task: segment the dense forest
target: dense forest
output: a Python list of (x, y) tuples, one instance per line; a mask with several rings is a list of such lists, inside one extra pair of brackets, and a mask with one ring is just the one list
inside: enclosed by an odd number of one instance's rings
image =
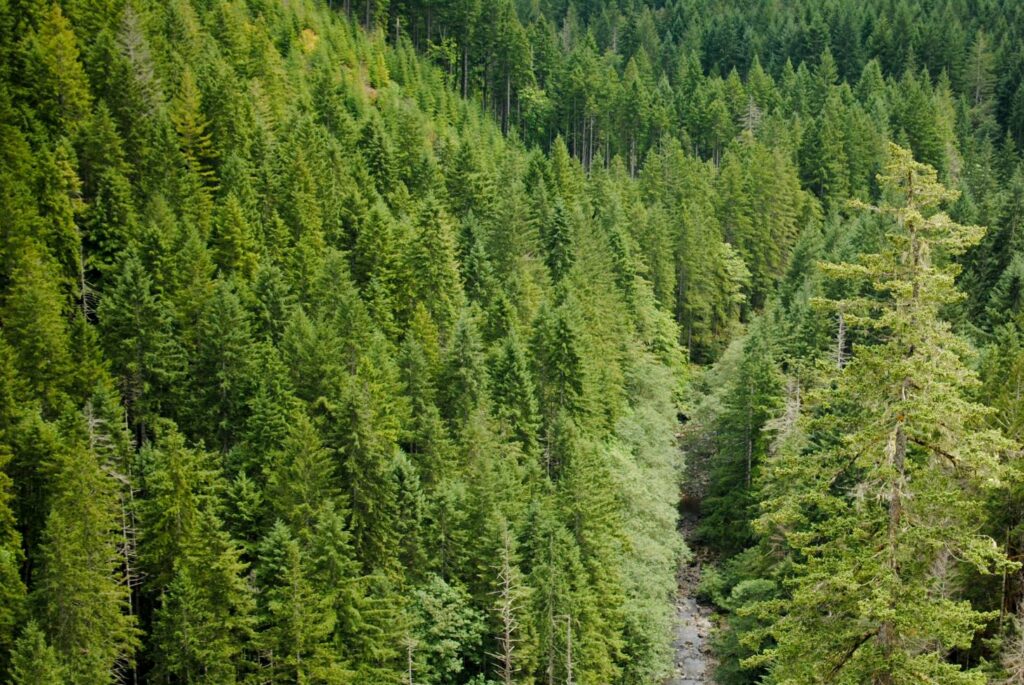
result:
[(1010, 0), (362, 0), (0, 0), (0, 682), (15, 684), (261, 683), (649, 685), (669, 675), (676, 569), (690, 555), (677, 532), (680, 502), (701, 512), (697, 541), (717, 556), (699, 590), (720, 614), (714, 641), (719, 685), (1024, 683), (1024, 398), (1024, 5)]

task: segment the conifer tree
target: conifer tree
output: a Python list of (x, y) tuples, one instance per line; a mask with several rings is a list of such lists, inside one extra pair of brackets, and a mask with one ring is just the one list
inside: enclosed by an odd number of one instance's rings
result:
[(120, 379), (122, 396), (129, 407), (129, 418), (137, 429), (137, 437), (140, 443), (146, 438), (148, 424), (160, 413), (161, 405), (168, 401), (172, 384), (179, 380), (184, 368), (184, 357), (171, 329), (172, 316), (167, 304), (154, 292), (151, 278), (133, 250), (125, 254), (118, 273), (99, 302), (97, 313), (107, 346), (108, 357)]
[(394, 154), (382, 124), (378, 116), (370, 116), (366, 120), (360, 133), (359, 142), (359, 148), (378, 193), (386, 197), (395, 188), (396, 173), (394, 167)]
[(191, 362), (191, 374), (195, 388), (189, 419), (193, 430), (210, 445), (226, 451), (231, 447), (236, 428), (244, 424), (244, 400), (252, 382), (250, 370), (251, 356), (251, 337), (249, 316), (229, 282), (219, 281), (215, 285), (212, 295), (203, 305), (195, 326), (195, 350)]
[(766, 423), (778, 409), (782, 386), (765, 333), (757, 331), (747, 340), (743, 350), (743, 357), (732, 384), (723, 400), (723, 409), (716, 432), (718, 445), (710, 471), (708, 493), (702, 504), (701, 534), (715, 546), (736, 553), (748, 545), (751, 537), (750, 522), (756, 515), (754, 483), (761, 458), (767, 451), (767, 436), (762, 432)]
[(9, 349), (0, 336), (0, 396), (0, 653), (5, 655), (0, 660), (0, 670), (7, 665), (6, 655), (13, 650), (18, 627), (23, 623), (26, 607), (26, 588), (20, 572), (25, 559), (22, 536), (18, 528), (14, 508), (14, 484), (8, 472), (13, 456), (13, 429), (24, 411), (15, 400), (16, 379), (10, 366)]
[(763, 116), (767, 114), (777, 106), (779, 98), (775, 82), (771, 75), (764, 70), (759, 57), (755, 54), (749, 71), (747, 75), (747, 89), (751, 98)]
[(549, 226), (545, 228), (543, 235), (546, 251), (546, 262), (550, 271), (553, 282), (558, 283), (565, 277), (573, 263), (572, 238), (569, 213), (564, 203), (560, 200), (556, 200)]
[(409, 269), (415, 284), (414, 293), (423, 301), (441, 332), (446, 335), (452, 335), (464, 297), (457, 258), (457, 248), (453, 228), (439, 201), (430, 196), (424, 203), (417, 220), (417, 228), (411, 253)]
[(539, 418), (535, 387), (527, 358), (515, 328), (510, 328), (499, 348), (492, 364), (490, 385), (494, 411), (499, 423), (505, 425), (510, 434), (517, 440), (525, 453), (531, 453), (536, 449)]
[(37, 100), (39, 108), (55, 131), (64, 130), (73, 134), (88, 114), (91, 98), (88, 81), (80, 60), (76, 37), (59, 4), (54, 4), (42, 15), (40, 25), (29, 38), (26, 53), (26, 82), (32, 84), (32, 97)]
[(47, 642), (44, 633), (34, 621), (30, 621), (25, 627), (21, 636), (15, 644), (12, 653), (10, 676), (12, 685), (61, 685), (66, 682), (66, 672), (60, 661), (56, 652)]
[(891, 144), (885, 172), (880, 178), (888, 202), (875, 209), (890, 223), (881, 252), (863, 255), (857, 263), (825, 263), (826, 274), (872, 285), (875, 296), (834, 301), (851, 325), (866, 328), (876, 342), (856, 347), (854, 357), (836, 379), (838, 399), (851, 414), (831, 419), (840, 430), (839, 439), (780, 460), (777, 468), (794, 470), (799, 460), (830, 488), (815, 496), (815, 505), (829, 516), (788, 533), (772, 528), (795, 503), (771, 499), (759, 524), (762, 534), (780, 533), (807, 559), (794, 582), (792, 598), (769, 631), (778, 644), (750, 662), (769, 663), (775, 680), (811, 680), (826, 672), (834, 682), (867, 682), (883, 685), (929, 679), (949, 683), (981, 683), (985, 676), (946, 660), (950, 650), (968, 648), (989, 617), (952, 595), (952, 566), (962, 564), (983, 573), (995, 572), (1007, 563), (1000, 549), (978, 529), (977, 488), (999, 476), (998, 454), (1004, 440), (985, 426), (986, 409), (967, 397), (977, 380), (961, 359), (966, 349), (941, 316), (944, 307), (960, 298), (953, 280), (957, 270), (948, 260), (981, 240), (982, 229), (955, 223), (938, 206), (957, 197), (937, 182), (935, 169), (914, 161), (910, 152)]
[(444, 423), (438, 404), (439, 391), (438, 382), (441, 366), (438, 332), (423, 304), (418, 303), (403, 342), (400, 361), (403, 381), (410, 404), (412, 423), (408, 428), (409, 435), (404, 439), (409, 444), (405, 449), (418, 466), (421, 478), (426, 482), (436, 481), (447, 468), (450, 449), (448, 431)]
[(218, 157), (211, 139), (211, 133), (207, 130), (209, 123), (202, 109), (202, 96), (196, 83), (192, 68), (186, 67), (181, 76), (181, 81), (176, 95), (171, 104), (171, 120), (178, 135), (180, 148), (191, 172), (198, 176), (204, 187), (213, 189), (217, 184), (217, 179), (213, 164)]
[(849, 187), (848, 159), (846, 152), (845, 109), (842, 101), (835, 91), (831, 91), (824, 101), (823, 109), (812, 134), (806, 138), (803, 158), (806, 180), (822, 199), (827, 209), (838, 209), (848, 195)]
[(940, 132), (935, 100), (930, 77), (926, 69), (919, 76), (907, 69), (900, 83), (901, 97), (894, 113), (897, 126), (901, 127), (914, 154), (925, 163), (932, 165), (941, 173), (945, 174), (946, 168), (945, 147)]
[(994, 99), (995, 81), (995, 56), (991, 53), (990, 39), (982, 29), (976, 33), (968, 52), (964, 71), (965, 87), (970, 109), (970, 119), (972, 126), (978, 135), (991, 137), (995, 134), (996, 124), (993, 110), (995, 103)]
[(532, 610), (537, 631), (538, 667), (538, 680), (549, 685), (562, 682), (574, 682), (579, 675), (579, 652), (573, 652), (573, 637), (576, 636), (578, 644), (580, 612), (579, 595), (585, 588), (581, 587), (585, 574), (579, 558), (579, 551), (570, 533), (553, 518), (555, 514), (550, 508), (550, 499), (541, 503), (534, 517), (530, 551), (531, 565), (530, 585), (538, 590), (533, 596)]
[(463, 312), (455, 328), (450, 347), (440, 378), (443, 414), (449, 422), (452, 432), (459, 435), (471, 416), (487, 398), (487, 377), (482, 342), (474, 320), (472, 309), (466, 308)]
[(157, 669), (159, 673), (187, 681), (207, 678), (215, 682), (233, 682), (246, 668), (244, 653), (251, 640), (253, 603), (250, 588), (245, 578), (247, 565), (241, 558), (241, 551), (222, 528), (220, 522), (212, 514), (204, 513), (181, 556), (175, 559), (173, 576), (159, 597), (160, 605), (155, 613), (153, 631), (159, 649)]
[(59, 291), (55, 265), (44, 254), (39, 246), (29, 242), (21, 252), (12, 270), (0, 312), (4, 322), (4, 337), (13, 353), (13, 361), (20, 375), (30, 387), (34, 397), (43, 401), (45, 406), (56, 406), (71, 368), (70, 341), (65, 313), (65, 302)]
[(468, 301), (485, 305), (492, 301), (498, 288), (494, 273), (494, 267), (486, 246), (486, 233), (474, 214), (470, 214), (466, 221), (466, 225), (463, 231), (464, 238), (463, 243), (468, 244), (468, 248), (463, 248), (464, 255), (462, 272), (464, 281), (464, 288)]
[(227, 273), (237, 273), (246, 278), (252, 278), (258, 260), (253, 236), (239, 199), (234, 193), (230, 193), (217, 213), (214, 225), (215, 231), (214, 244), (217, 265)]
[(351, 515), (351, 528), (354, 546), (367, 571), (391, 570), (396, 558), (398, 538), (398, 493), (394, 472), (401, 418), (394, 386), (397, 374), (392, 362), (362, 354), (355, 363), (356, 369), (351, 381), (350, 394), (335, 411), (337, 438), (341, 453), (343, 474)]
[(363, 287), (366, 294), (370, 311), (381, 328), (390, 335), (396, 333), (395, 316), (404, 312), (400, 304), (403, 296), (408, 294), (401, 289), (408, 286), (408, 279), (403, 272), (401, 260), (400, 229), (384, 203), (378, 201), (370, 209), (366, 219), (358, 229), (353, 250), (353, 278)]
[[(125, 158), (121, 139), (109, 110), (104, 102), (100, 102), (82, 129), (82, 151), (79, 159), (82, 181), (82, 194), (87, 203), (83, 218), (83, 252), (86, 272), (82, 286), (87, 292), (89, 280), (98, 272), (102, 275), (114, 268), (123, 250), (127, 247), (137, 231), (137, 215), (130, 182), (132, 167)], [(82, 294), (84, 303), (88, 305), (90, 293)]]
[(69, 140), (63, 138), (55, 147), (52, 156), (43, 153), (39, 166), (40, 179), (45, 183), (45, 188), (41, 189), (39, 200), (41, 217), (46, 221), (40, 236), (60, 265), (62, 277), (68, 281), (77, 283), (81, 303), (88, 304), (88, 284), (83, 281), (83, 273), (81, 237), (76, 222), (84, 209), (81, 197), (82, 183), (76, 171), (77, 158)]
[[(695, 209), (686, 216), (687, 230), (681, 242), (677, 284), (681, 296), (677, 300), (677, 319), (680, 325), (683, 342), (694, 360), (705, 360), (713, 358), (719, 352), (739, 318), (741, 306), (745, 299), (741, 289), (749, 282), (750, 274), (743, 261), (728, 243), (724, 242), (712, 218)], [(710, 256), (702, 258), (689, 248), (702, 243), (710, 246)]]
[(533, 347), (542, 422), (543, 463), (548, 476), (555, 479), (569, 459), (576, 430), (575, 423), (582, 410), (583, 376), (577, 335), (569, 318), (566, 305), (553, 308), (546, 308), (541, 311), (535, 330)]
[(362, 575), (352, 547), (352, 537), (346, 526), (344, 507), (333, 503), (323, 503), (308, 543), (312, 566), (311, 574), (318, 593), (328, 598), (328, 612), (334, 616), (334, 630), (331, 636), (332, 650), (339, 660), (356, 670), (367, 666), (365, 657), (374, 652), (385, 653), (388, 645), (376, 641), (387, 637), (389, 629), (395, 631), (394, 617), (389, 610), (394, 604), (391, 597), (375, 602), (372, 579)]
[(336, 468), (329, 452), (323, 447), (321, 439), (312, 423), (305, 414), (292, 415), (291, 425), (282, 445), (281, 452), (273, 456), (268, 464), (267, 487), (267, 502), (277, 517), (299, 531), (313, 530), (320, 508), (335, 500), (339, 493), (339, 485), (335, 474)]
[(186, 447), (182, 436), (167, 422), (158, 426), (157, 439), (140, 454), (146, 495), (141, 505), (143, 523), (149, 534), (142, 540), (141, 555), (147, 574), (147, 585), (157, 598), (153, 629), (158, 648), (156, 670), (164, 676), (190, 681), (202, 678), (230, 682), (244, 670), (244, 649), (252, 635), (252, 592), (244, 576), (247, 566), (241, 557), (241, 550), (225, 531), (219, 517), (218, 474), (209, 463), (209, 454)]
[(123, 578), (119, 549), (121, 525), (116, 483), (90, 446), (86, 421), (80, 415), (66, 418), (62, 450), (52, 456), (49, 507), (40, 552), (40, 570), (32, 592), (41, 624), (68, 673), (68, 679), (77, 683), (102, 685), (127, 670), (134, 658), (137, 640), (134, 618), (129, 613), (129, 589)]
[(279, 350), (263, 342), (255, 348), (254, 362), (262, 372), (256, 382), (252, 395), (246, 404), (247, 417), (241, 431), (241, 443), (232, 452), (231, 466), (239, 470), (243, 470), (255, 477), (260, 477), (266, 468), (270, 468), (269, 459), (284, 443), (292, 429), (291, 422), (300, 410), (301, 405), (292, 388), (290, 380)]
[(277, 521), (261, 545), (261, 560), (260, 571), (265, 580), (264, 606), (266, 626), (260, 637), (261, 651), (266, 654), (268, 677), (274, 680), (281, 679), (298, 683), (312, 682), (331, 683), (347, 682), (350, 675), (332, 658), (328, 649), (328, 640), (334, 629), (334, 616), (331, 610), (332, 595), (312, 584), (310, 577), (310, 561), (284, 523)]
[(984, 389), (982, 396), (987, 404), (995, 411), (994, 422), (1007, 437), (1018, 442), (1024, 437), (1024, 408), (1018, 400), (1018, 390), (1024, 382), (1024, 350), (1022, 346), (1021, 333), (1016, 323), (1007, 323), (996, 329), (993, 343), (985, 349), (980, 366), (980, 374)]

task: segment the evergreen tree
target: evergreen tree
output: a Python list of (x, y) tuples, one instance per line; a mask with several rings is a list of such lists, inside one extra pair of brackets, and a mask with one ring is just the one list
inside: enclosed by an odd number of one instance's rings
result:
[(130, 668), (138, 642), (134, 618), (129, 612), (129, 589), (124, 579), (118, 548), (121, 537), (120, 512), (115, 481), (104, 468), (89, 442), (85, 418), (73, 415), (66, 420), (63, 449), (52, 457), (49, 508), (40, 549), (40, 570), (31, 592), (41, 624), (72, 682), (97, 685), (108, 682)]
[(211, 133), (207, 130), (209, 123), (202, 110), (202, 97), (191, 68), (186, 67), (182, 73), (179, 89), (171, 104), (171, 120), (178, 135), (180, 147), (190, 171), (199, 177), (204, 187), (212, 188), (217, 185), (217, 179), (213, 164), (218, 156), (211, 140)]
[(54, 649), (47, 644), (45, 636), (35, 622), (29, 622), (25, 627), (22, 635), (15, 644), (12, 652), (11, 681), (12, 685), (59, 685), (65, 682), (65, 672)]
[(323, 447), (321, 439), (311, 421), (303, 413), (292, 417), (291, 425), (283, 442), (281, 452), (272, 458), (267, 468), (271, 471), (267, 476), (267, 503), (280, 520), (292, 525), (296, 530), (312, 530), (322, 507), (336, 499), (339, 493), (339, 484), (335, 475), (336, 468), (329, 452)]
[(73, 134), (88, 114), (92, 98), (90, 93), (88, 81), (80, 60), (78, 42), (70, 24), (61, 9), (60, 5), (52, 4), (47, 11), (41, 13), (39, 26), (30, 36), (25, 51), (25, 84), (31, 84), (31, 92), (40, 113), (44, 115), (48, 124), (56, 131), (64, 130)]
[(767, 450), (767, 436), (763, 433), (765, 425), (778, 409), (782, 385), (764, 332), (753, 332), (744, 345), (743, 356), (731, 385), (723, 399), (723, 408), (717, 429), (718, 445), (709, 470), (710, 480), (707, 496), (702, 503), (701, 535), (717, 547), (731, 553), (739, 552), (751, 542), (750, 522), (756, 515), (756, 496), (753, 486), (760, 462)]
[(585, 572), (581, 566), (578, 550), (569, 532), (554, 520), (549, 504), (545, 501), (535, 516), (534, 531), (532, 537), (530, 585), (539, 589), (533, 596), (532, 610), (536, 618), (539, 680), (545, 683), (574, 682), (578, 674), (579, 651), (573, 652), (572, 641), (575, 635), (578, 646), (580, 611), (578, 604)]
[(83, 302), (87, 308), (89, 301), (88, 280), (96, 271), (103, 275), (112, 270), (119, 260), (121, 252), (129, 245), (137, 230), (137, 215), (130, 182), (132, 169), (125, 157), (121, 139), (106, 103), (100, 102), (81, 133), (83, 140), (79, 163), (82, 185), (81, 192), (87, 202), (83, 218), (84, 233), (81, 247), (87, 272), (82, 276)]
[(140, 443), (147, 437), (147, 427), (160, 412), (161, 406), (169, 401), (172, 385), (180, 380), (184, 364), (182, 352), (172, 332), (172, 313), (168, 311), (168, 305), (154, 292), (152, 280), (136, 254), (131, 250), (125, 256), (118, 273), (100, 302), (97, 313), (108, 346), (107, 353), (121, 382), (121, 393), (128, 406), (130, 420), (137, 428), (137, 437)]
[(395, 185), (395, 174), (393, 158), (394, 154), (379, 118), (371, 116), (366, 119), (360, 134), (359, 147), (376, 188), (381, 195), (386, 196), (392, 191)]
[(399, 436), (400, 418), (393, 387), (396, 371), (391, 365), (364, 355), (358, 360), (351, 386), (351, 394), (339, 408), (336, 429), (340, 437), (342, 468), (351, 514), (351, 529), (357, 554), (368, 570), (386, 570), (394, 563), (397, 544), (398, 492), (393, 476)]
[(442, 333), (451, 335), (464, 298), (457, 259), (457, 249), (453, 229), (439, 202), (433, 198), (427, 198), (418, 217), (414, 246), (410, 256), (410, 269), (416, 284), (414, 292), (424, 303)]
[(970, 121), (977, 134), (990, 137), (995, 134), (996, 124), (993, 110), (995, 103), (994, 99), (995, 79), (995, 58), (991, 51), (990, 40), (984, 31), (978, 30), (967, 53), (964, 76), (966, 93), (970, 107)]
[[(830, 515), (784, 536), (807, 559), (793, 585), (792, 599), (769, 631), (778, 645), (751, 662), (767, 661), (774, 679), (810, 679), (825, 671), (840, 682), (898, 683), (920, 678), (965, 683), (984, 682), (984, 676), (945, 660), (949, 650), (967, 648), (988, 617), (945, 589), (954, 559), (983, 573), (996, 571), (1007, 562), (993, 541), (980, 533), (973, 489), (997, 475), (1000, 437), (984, 427), (985, 409), (966, 396), (976, 379), (960, 359), (965, 347), (940, 316), (943, 307), (959, 298), (953, 279), (957, 269), (946, 260), (981, 240), (982, 229), (955, 224), (938, 206), (956, 196), (937, 182), (935, 169), (914, 161), (909, 151), (893, 146), (881, 181), (891, 203), (876, 209), (893, 222), (880, 253), (863, 255), (857, 263), (830, 263), (825, 271), (833, 276), (871, 283), (878, 297), (839, 300), (835, 304), (849, 322), (874, 332), (881, 341), (856, 348), (854, 358), (837, 379), (839, 397), (852, 414), (838, 418), (839, 438), (822, 446), (812, 462), (817, 478), (834, 486), (816, 496), (816, 506)], [(783, 498), (769, 502), (758, 528), (769, 535), (788, 506)], [(776, 468), (787, 469), (794, 460), (807, 461), (806, 455), (795, 453), (781, 460)]]
[[(0, 475), (0, 649), (4, 655), (15, 649), (15, 637), (18, 626), (22, 624), (24, 618), (26, 589), (21, 577), (20, 570), (25, 557), (13, 507), (13, 482), (7, 471), (12, 458), (9, 433), (11, 420), (17, 418), (11, 384), (8, 369), (0, 378), (4, 380), (5, 388), (3, 394), (7, 396), (0, 399)], [(42, 649), (35, 644), (39, 641), (32, 637), (24, 648), (28, 650)], [(6, 354), (6, 347), (0, 337), (0, 355)], [(8, 360), (0, 358), (0, 364), (6, 364)], [(0, 663), (6, 664), (6, 656)], [(37, 626), (32, 627), (38, 632)], [(24, 682), (32, 681), (26, 678)]]
[(242, 306), (232, 286), (227, 282), (216, 282), (211, 296), (203, 305), (195, 325), (195, 346), (191, 361), (191, 375), (195, 387), (188, 418), (196, 436), (225, 451), (231, 446), (236, 429), (244, 423), (244, 399), (252, 385), (251, 364), (251, 337), (249, 315)]
[(14, 363), (20, 375), (30, 387), (34, 395), (49, 406), (58, 405), (60, 395), (71, 369), (68, 326), (64, 316), (65, 302), (58, 288), (54, 265), (41, 252), (37, 246), (30, 244), (22, 252), (11, 274), (2, 307), (5, 340), (10, 344)]
[(166, 676), (180, 678), (187, 682), (199, 679), (207, 679), (217, 682), (233, 682), (245, 668), (243, 647), (250, 643), (252, 603), (251, 591), (244, 577), (246, 565), (241, 559), (241, 551), (220, 528), (220, 523), (208, 514), (200, 523), (200, 529), (194, 532), (201, 547), (188, 549), (176, 560), (173, 577), (160, 596), (160, 605), (155, 613), (153, 635), (160, 650), (158, 656), (158, 671)]
[(505, 425), (510, 434), (518, 441), (524, 452), (531, 453), (536, 449), (539, 417), (535, 388), (527, 358), (514, 328), (509, 328), (492, 364), (490, 385), (494, 411), (499, 422)]
[(458, 434), (468, 422), (471, 416), (487, 398), (487, 377), (482, 344), (471, 309), (465, 309), (457, 324), (440, 378), (443, 414), (448, 421), (453, 432)]
[(261, 545), (261, 568), (267, 590), (264, 597), (267, 626), (260, 638), (262, 651), (267, 655), (267, 676), (273, 679), (283, 679), (299, 683), (310, 682), (335, 683), (349, 682), (350, 675), (331, 657), (327, 641), (334, 628), (334, 616), (330, 610), (332, 597), (321, 588), (315, 587), (310, 580), (310, 560), (304, 557), (298, 541), (293, 538), (285, 525), (278, 520)]
[(143, 539), (141, 556), (148, 573), (147, 584), (157, 598), (153, 629), (157, 647), (156, 668), (162, 676), (190, 681), (205, 679), (220, 682), (232, 682), (245, 668), (244, 648), (251, 637), (253, 603), (250, 588), (244, 576), (247, 566), (237, 545), (224, 530), (218, 515), (217, 473), (208, 465), (208, 454), (185, 447), (183, 437), (168, 424), (160, 425), (155, 446), (149, 445), (141, 455), (146, 496), (142, 504), (142, 520), (149, 535)]
[(813, 133), (806, 138), (803, 157), (804, 161), (805, 177), (808, 183), (822, 199), (827, 209), (838, 209), (849, 193), (849, 179), (844, 105), (836, 92), (832, 90), (825, 100), (821, 115), (817, 122)]
[(253, 237), (239, 200), (235, 194), (230, 193), (223, 206), (219, 208), (215, 222), (215, 235), (214, 242), (216, 261), (219, 267), (227, 273), (236, 272), (247, 278), (252, 277), (258, 260)]

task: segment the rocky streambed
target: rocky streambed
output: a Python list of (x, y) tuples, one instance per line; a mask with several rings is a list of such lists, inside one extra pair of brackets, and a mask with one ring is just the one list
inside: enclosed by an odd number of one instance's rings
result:
[(693, 553), (690, 559), (682, 564), (678, 574), (678, 591), (676, 600), (675, 651), (675, 670), (665, 685), (712, 685), (714, 665), (709, 644), (712, 627), (711, 615), (712, 609), (696, 600), (696, 590), (700, 580), (701, 570), (707, 560), (705, 553), (691, 542), (696, 524), (696, 518), (687, 515), (682, 521), (682, 532)]

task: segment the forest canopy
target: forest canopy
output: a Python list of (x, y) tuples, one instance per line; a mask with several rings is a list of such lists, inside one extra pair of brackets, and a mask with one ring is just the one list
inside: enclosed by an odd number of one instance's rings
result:
[(719, 613), (717, 683), (910, 683), (1023, 682), (1024, 638), (1016, 615), (1021, 599), (1024, 306), (1024, 6), (1014, 2), (603, 0), (0, 0), (0, 681), (16, 685), (58, 683), (652, 684), (670, 674), (676, 570), (690, 555), (678, 533), (680, 490), (700, 503), (699, 543), (720, 559), (700, 588)]

